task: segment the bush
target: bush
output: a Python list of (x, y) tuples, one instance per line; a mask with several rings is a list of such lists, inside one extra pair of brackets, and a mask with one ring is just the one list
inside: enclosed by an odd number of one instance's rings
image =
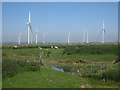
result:
[(39, 71), (40, 69), (40, 64), (36, 62), (32, 62), (31, 64), (30, 62), (29, 70), (32, 71)]
[(11, 60), (4, 60), (2, 63), (2, 77), (3, 79), (7, 77), (12, 77), (18, 73), (19, 71), (19, 65), (16, 64), (18, 63), (16, 63)]
[(67, 55), (70, 55), (70, 53), (67, 53)]
[(80, 63), (85, 63), (87, 62), (83, 60), (79, 60)]
[(51, 53), (51, 51), (48, 51), (48, 52), (47, 54), (48, 58)]
[(36, 71), (40, 70), (40, 64), (37, 62), (29, 62), (27, 63), (23, 61), (19, 61), (15, 62), (17, 61), (7, 60), (3, 60), (2, 65), (2, 78), (4, 79), (8, 77), (12, 77), (16, 75), (18, 73), (28, 71)]
[(92, 46), (81, 46), (75, 47), (71, 46), (65, 47), (65, 48), (62, 54), (66, 54), (70, 55), (75, 54), (113, 54), (117, 55), (118, 53), (118, 46), (114, 45), (98, 45), (94, 46), (90, 45)]
[(120, 82), (119, 75), (120, 77), (120, 70), (116, 68), (117, 69), (112, 69), (108, 71), (103, 72), (102, 74), (102, 78), (104, 78), (106, 80), (113, 80), (119, 82)]

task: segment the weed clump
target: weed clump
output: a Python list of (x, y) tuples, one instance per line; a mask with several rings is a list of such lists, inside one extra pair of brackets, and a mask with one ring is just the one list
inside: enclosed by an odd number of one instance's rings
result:
[(51, 53), (51, 51), (48, 51), (47, 56), (49, 57)]
[(40, 64), (36, 62), (32, 62), (31, 64), (30, 62), (29, 70), (32, 71), (39, 71), (40, 69)]

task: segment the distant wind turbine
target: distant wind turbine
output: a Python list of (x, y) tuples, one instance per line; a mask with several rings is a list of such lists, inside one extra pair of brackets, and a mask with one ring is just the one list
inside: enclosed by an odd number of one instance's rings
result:
[(38, 29), (35, 30), (36, 34), (36, 45), (37, 43), (37, 35)]
[(104, 35), (105, 31), (104, 24), (104, 19), (103, 21), (102, 32), (101, 39), (101, 43), (104, 43)]
[(20, 44), (20, 40), (21, 34), (20, 32), (18, 35), (18, 44)]
[(85, 32), (83, 32), (83, 44), (85, 41), (85, 36), (84, 38)]
[(46, 34), (44, 32), (43, 37), (43, 45), (45, 42)]
[(70, 42), (70, 31), (68, 34), (68, 45)]
[(87, 44), (88, 42), (88, 30), (87, 32)]
[(88, 31), (84, 31), (83, 34), (83, 43), (85, 43), (85, 33), (86, 35), (86, 43), (88, 43)]

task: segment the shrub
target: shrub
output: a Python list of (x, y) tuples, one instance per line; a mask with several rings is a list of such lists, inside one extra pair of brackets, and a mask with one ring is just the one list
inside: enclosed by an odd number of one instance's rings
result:
[(87, 62), (83, 60), (79, 60), (79, 62), (84, 63), (85, 63)]
[(62, 54), (69, 54), (67, 55), (72, 54), (70, 55), (75, 54), (113, 54), (117, 55), (118, 53), (118, 46), (114, 45), (100, 45), (94, 46), (90, 45), (92, 46), (81, 46), (75, 47), (71, 46), (65, 47), (65, 48)]
[(2, 63), (2, 77), (3, 79), (7, 77), (12, 77), (18, 73), (19, 71), (19, 65), (16, 64), (18, 63), (16, 63), (11, 60), (4, 60)]
[(67, 53), (67, 55), (70, 55), (70, 53)]
[(2, 65), (2, 78), (4, 79), (8, 77), (12, 77), (18, 73), (28, 71), (36, 71), (40, 70), (40, 64), (37, 62), (30, 62), (26, 63), (23, 61), (19, 61), (15, 62), (17, 61), (7, 60), (3, 60)]
[(48, 58), (51, 53), (51, 51), (48, 51), (48, 52), (47, 54)]
[(29, 70), (32, 71), (39, 71), (40, 69), (40, 64), (36, 62), (32, 62), (31, 64), (30, 62)]
[(103, 72), (102, 74), (102, 78), (104, 78), (106, 80), (111, 80), (118, 81), (119, 83), (120, 79), (119, 80), (120, 72), (119, 74), (120, 70), (116, 68), (117, 69), (111, 69), (108, 71)]

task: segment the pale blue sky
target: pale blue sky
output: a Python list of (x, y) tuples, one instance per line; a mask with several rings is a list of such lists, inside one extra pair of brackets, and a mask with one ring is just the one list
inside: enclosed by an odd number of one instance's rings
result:
[[(108, 42), (118, 41), (118, 3), (116, 2), (106, 2), (100, 3), (90, 2), (92, 3), (74, 2), (76, 3), (71, 2), (61, 3), (63, 2), (57, 3), (51, 2), (43, 3), (41, 2), (37, 3), (30, 2), (32, 3), (24, 3), (26, 2), (20, 3), (14, 3), (10, 2), (6, 3), (4, 1), (2, 9), (2, 17), (3, 23), (2, 21), (3, 29), (3, 42), (17, 42), (18, 39), (17, 36), (19, 32), (22, 34), (21, 37), (21, 41), (25, 42), (26, 41), (27, 43), (27, 25), (26, 23), (28, 19), (28, 14), (30, 10), (31, 14), (31, 24), (34, 32), (37, 26), (39, 30), (38, 35), (38, 41), (42, 43), (42, 39), (43, 33), (46, 33), (46, 42), (67, 42), (67, 36), (69, 31), (71, 34), (71, 42), (82, 42), (82, 35), (84, 31), (88, 31), (89, 35), (89, 41), (92, 42), (96, 42), (96, 41), (100, 42), (101, 31), (103, 19), (104, 19), (105, 27), (106, 31), (105, 36), (105, 41)], [(35, 31), (33, 38), (35, 42)]]

